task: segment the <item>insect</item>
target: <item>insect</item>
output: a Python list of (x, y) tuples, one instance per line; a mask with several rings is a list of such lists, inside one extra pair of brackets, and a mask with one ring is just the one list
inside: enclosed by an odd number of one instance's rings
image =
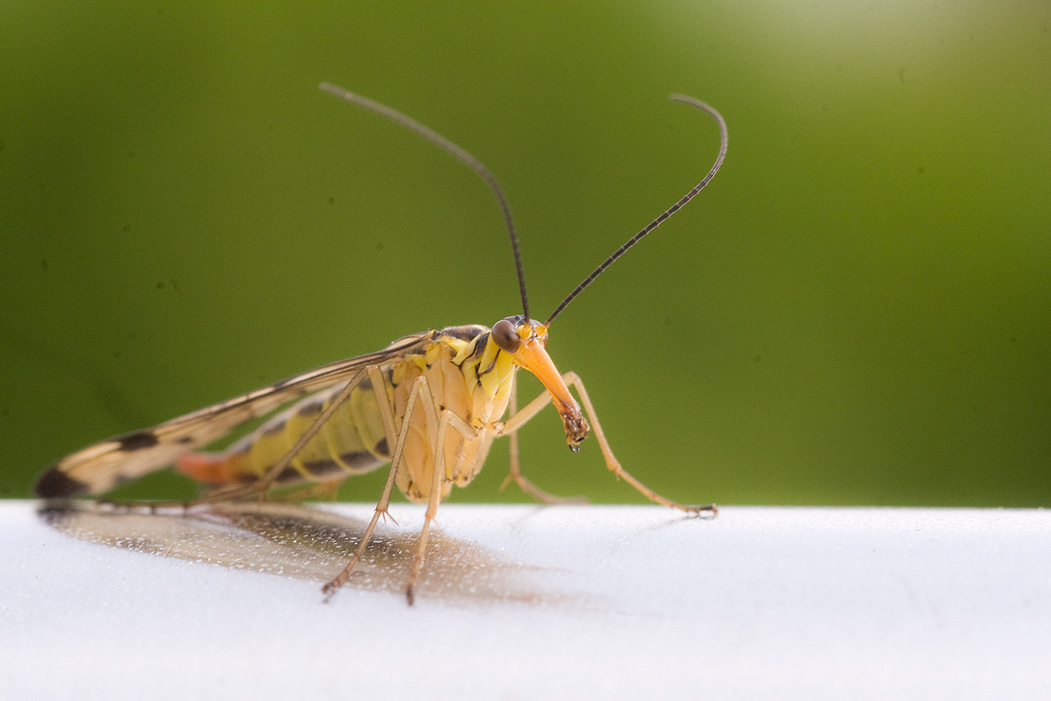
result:
[[(549, 327), (567, 305), (633, 245), (691, 200), (715, 176), (727, 152), (727, 127), (721, 115), (707, 104), (680, 94), (670, 98), (708, 113), (718, 124), (721, 144), (713, 166), (695, 187), (615, 251), (585, 279), (541, 323), (531, 317), (516, 233), (505, 197), (491, 172), (470, 154), (422, 124), (386, 106), (324, 82), (320, 89), (391, 120), (453, 155), (483, 179), (497, 199), (512, 244), (523, 312), (498, 320), (491, 328), (479, 325), (455, 326), (405, 336), (382, 350), (331, 364), (146, 429), (125, 434), (79, 450), (57, 461), (36, 481), (35, 494), (48, 499), (105, 493), (117, 485), (173, 464), (178, 470), (210, 488), (195, 503), (212, 503), (267, 495), (273, 489), (298, 487), (300, 498), (334, 488), (345, 478), (390, 464), (385, 485), (370, 522), (348, 564), (322, 591), (329, 597), (346, 582), (365, 551), (380, 518), (386, 516), (395, 485), (410, 500), (428, 505), (405, 595), (411, 605), (424, 560), (430, 527), (438, 508), (453, 486), (465, 487), (480, 470), (495, 438), (509, 436), (511, 457), (508, 479), (543, 502), (560, 501), (530, 482), (519, 469), (517, 430), (551, 403), (559, 413), (569, 447), (574, 453), (593, 430), (608, 469), (652, 501), (692, 514), (715, 515), (716, 506), (686, 506), (663, 497), (625, 471), (612, 452), (581, 379), (574, 372), (560, 373), (546, 351)], [(246, 421), (275, 413), (253, 432), (219, 453), (193, 452), (223, 438)], [(536, 376), (546, 389), (521, 409), (517, 406), (515, 377), (520, 367)]]

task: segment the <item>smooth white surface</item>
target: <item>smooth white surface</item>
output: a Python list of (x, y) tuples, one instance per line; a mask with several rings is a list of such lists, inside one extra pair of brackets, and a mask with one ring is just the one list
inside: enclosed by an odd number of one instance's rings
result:
[(441, 531), (413, 608), (401, 593), (412, 541), (422, 521), (422, 508), (399, 503), (392, 512), (402, 525), (387, 525), (360, 576), (328, 604), (322, 603), (319, 581), (337, 572), (372, 506), (336, 505), (315, 524), (307, 509), (265, 511), (248, 523), (223, 513), (198, 515), (75, 514), (53, 526), (41, 520), (31, 502), (0, 503), (0, 698), (334, 698), (491, 699), (590, 698), (808, 698), (1051, 698), (1051, 511), (725, 507), (714, 521), (684, 518), (660, 507), (555, 507), (444, 505), (438, 515)]

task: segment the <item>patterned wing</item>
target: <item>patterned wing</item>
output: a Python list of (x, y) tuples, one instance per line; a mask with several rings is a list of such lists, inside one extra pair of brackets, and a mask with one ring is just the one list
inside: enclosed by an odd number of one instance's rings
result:
[(218, 440), (248, 420), (268, 414), (289, 401), (351, 379), (358, 373), (418, 350), (434, 338), (437, 332), (429, 331), (400, 339), (381, 351), (329, 364), (226, 401), (165, 422), (154, 427), (114, 437), (72, 453), (53, 464), (37, 481), (34, 492), (43, 498), (65, 498), (105, 492), (118, 485), (170, 465), (177, 457)]

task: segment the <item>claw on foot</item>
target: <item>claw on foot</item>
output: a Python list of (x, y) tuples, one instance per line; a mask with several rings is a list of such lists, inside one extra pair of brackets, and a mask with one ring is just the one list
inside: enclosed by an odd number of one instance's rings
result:
[(709, 520), (715, 518), (718, 514), (718, 508), (714, 503), (709, 505), (689, 507), (687, 510), (690, 514), (698, 518)]
[(344, 582), (339, 576), (337, 578), (327, 583), (322, 587), (321, 591), (324, 597), (323, 602), (328, 603), (339, 589), (341, 588)]

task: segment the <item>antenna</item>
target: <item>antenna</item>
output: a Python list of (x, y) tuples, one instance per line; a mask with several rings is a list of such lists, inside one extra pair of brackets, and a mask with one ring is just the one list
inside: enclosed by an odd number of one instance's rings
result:
[(728, 143), (728, 135), (726, 122), (717, 110), (705, 103), (694, 98), (674, 93), (669, 99), (690, 105), (708, 113), (717, 122), (720, 132), (720, 147), (718, 155), (713, 165), (701, 181), (684, 196), (631, 238), (606, 259), (565, 298), (543, 324), (547, 327), (567, 306), (574, 299), (614, 262), (645, 236), (685, 205), (709, 183), (719, 169), (726, 155)]
[(474, 171), (489, 187), (495, 196), (503, 213), (511, 242), (519, 284), (525, 320), (530, 319), (522, 261), (517, 238), (508, 204), (495, 178), (485, 165), (466, 151), (451, 141), (417, 121), (387, 106), (328, 83), (320, 83), (320, 89), (354, 104), (381, 115), (408, 129), (451, 154)]

